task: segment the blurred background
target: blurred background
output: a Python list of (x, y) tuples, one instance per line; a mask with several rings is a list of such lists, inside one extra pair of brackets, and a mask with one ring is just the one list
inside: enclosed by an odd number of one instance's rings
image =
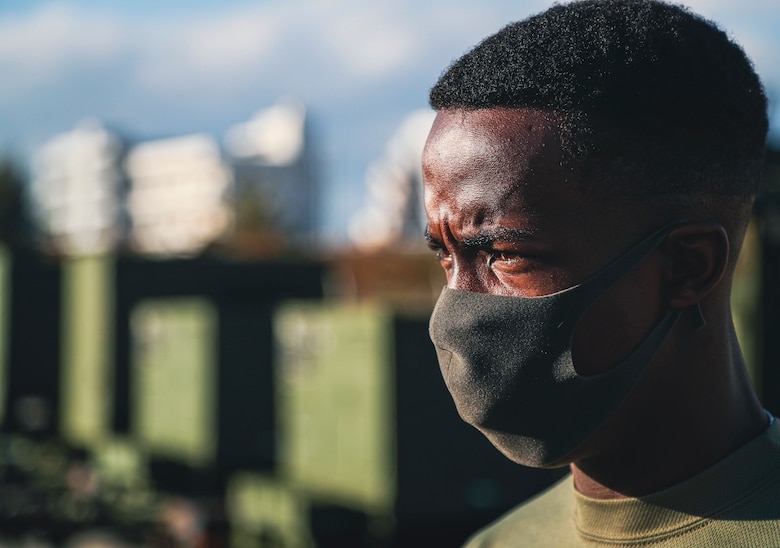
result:
[[(452, 546), (560, 475), (513, 466), (459, 418), (441, 379), (426, 324), (444, 278), (424, 244), (419, 157), (432, 117), (426, 94), (444, 68), (487, 34), (549, 6), (550, 1), (243, 1), (59, 1), (5, 0), (0, 5), (0, 499), (0, 546)], [(770, 97), (771, 132), (762, 188), (732, 298), (739, 334), (758, 390), (768, 410), (780, 415), (780, 343), (774, 333), (780, 320), (780, 20), (775, 0), (694, 0), (687, 5), (726, 28), (752, 58)]]

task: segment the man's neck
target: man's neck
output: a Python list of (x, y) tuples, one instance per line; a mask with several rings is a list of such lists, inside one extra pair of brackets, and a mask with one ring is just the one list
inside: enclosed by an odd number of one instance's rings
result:
[(764, 431), (770, 421), (760, 406), (746, 405), (731, 416), (712, 416), (705, 420), (693, 422), (698, 425), (694, 429), (674, 428), (653, 431), (645, 425), (638, 424), (636, 434), (647, 440), (643, 445), (626, 443), (625, 450), (604, 456), (587, 458), (571, 465), (575, 488), (581, 493), (594, 499), (614, 499), (643, 496), (671, 487), (684, 481), (715, 464), (726, 456)]
[[(683, 482), (713, 465), (764, 431), (769, 421), (756, 396), (746, 370), (731, 321), (720, 326), (719, 337), (711, 339), (709, 355), (684, 355), (680, 361), (662, 360), (664, 371), (643, 385), (624, 405), (622, 417), (609, 424), (598, 434), (594, 446), (602, 449), (584, 454), (571, 466), (575, 487), (581, 494), (598, 499), (612, 499), (647, 495)], [(667, 382), (675, 374), (677, 382)]]

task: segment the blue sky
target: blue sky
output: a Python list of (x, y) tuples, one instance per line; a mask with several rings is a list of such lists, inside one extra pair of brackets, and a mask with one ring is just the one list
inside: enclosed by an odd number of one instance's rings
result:
[[(205, 130), (221, 140), (227, 128), (286, 95), (298, 96), (307, 103), (319, 145), (326, 188), (323, 215), (329, 236), (341, 238), (347, 219), (363, 202), (363, 177), (368, 164), (382, 153), (385, 143), (407, 112), (426, 106), (426, 92), (449, 62), (504, 24), (542, 10), (552, 3), (546, 0), (283, 0), (65, 0), (59, 1), (3, 0), (0, 6), (0, 150), (24, 158), (51, 135), (71, 129), (80, 119), (93, 116), (139, 140)], [(780, 134), (780, 62), (780, 10), (776, 0), (690, 0), (686, 5), (719, 23), (749, 52), (773, 102), (771, 115), (775, 134)]]

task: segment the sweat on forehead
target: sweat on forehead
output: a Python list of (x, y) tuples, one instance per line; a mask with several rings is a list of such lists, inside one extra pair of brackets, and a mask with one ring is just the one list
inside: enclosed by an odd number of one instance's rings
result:
[(455, 179), (468, 182), (468, 178), (461, 177), (463, 173), (478, 166), (492, 175), (494, 184), (505, 190), (525, 182), (525, 174), (532, 173), (541, 162), (560, 162), (560, 153), (557, 126), (548, 113), (532, 109), (498, 109), (471, 110), (447, 109), (438, 112), (424, 150), (423, 159), (424, 174), (434, 162), (439, 170), (445, 165)]

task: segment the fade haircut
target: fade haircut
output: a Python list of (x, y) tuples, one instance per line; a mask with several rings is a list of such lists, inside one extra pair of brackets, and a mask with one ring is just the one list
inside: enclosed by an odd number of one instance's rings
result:
[(744, 51), (714, 24), (682, 7), (653, 0), (589, 0), (554, 6), (543, 13), (509, 25), (476, 46), (447, 69), (429, 93), (433, 109), (533, 108), (549, 112), (559, 127), (565, 165), (577, 173), (579, 182), (595, 191), (638, 197), (676, 197), (700, 194), (751, 200), (758, 187), (767, 129), (766, 98), (760, 81)]

